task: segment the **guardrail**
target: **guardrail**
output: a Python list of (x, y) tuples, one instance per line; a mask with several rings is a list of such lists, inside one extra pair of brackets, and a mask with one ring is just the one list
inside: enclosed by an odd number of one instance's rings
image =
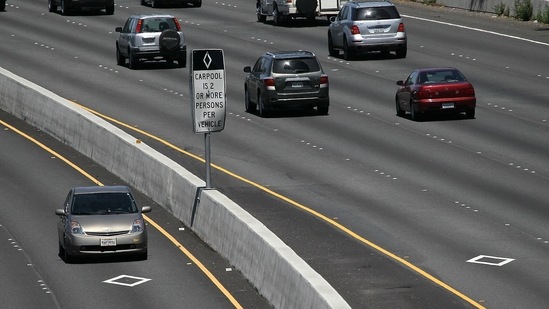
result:
[[(53, 136), (99, 164), (151, 198), (191, 229), (204, 241), (236, 267), (275, 308), (350, 308), (343, 298), (327, 282), (290, 248), (260, 222), (226, 196), (214, 189), (200, 190), (206, 183), (181, 166), (125, 132), (63, 98), (0, 67), (0, 108)], [(200, 204), (195, 208), (196, 194), (200, 194)]]

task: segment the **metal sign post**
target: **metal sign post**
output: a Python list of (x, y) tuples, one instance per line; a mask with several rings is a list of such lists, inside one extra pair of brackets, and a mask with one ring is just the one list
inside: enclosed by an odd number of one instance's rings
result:
[(193, 119), (193, 129), (195, 133), (204, 133), (206, 169), (206, 188), (211, 188), (210, 138), (210, 132), (218, 132), (224, 129), (226, 114), (225, 73), (224, 68), (224, 59), (223, 50), (219, 49), (194, 49), (191, 53), (190, 87), (192, 115)]

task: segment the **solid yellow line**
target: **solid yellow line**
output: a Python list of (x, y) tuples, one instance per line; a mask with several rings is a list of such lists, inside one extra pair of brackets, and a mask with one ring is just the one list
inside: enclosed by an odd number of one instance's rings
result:
[[(208, 269), (187, 249), (170, 234), (153, 220), (144, 214), (143, 215), (144, 219), (167, 238), (194, 263), (199, 267), (199, 268), (229, 300), (233, 304), (235, 308), (243, 308), (235, 298), (230, 293)], [(79, 172), (99, 186), (105, 186), (101, 182), (63, 156), (32, 137), (5, 122), (0, 119), (0, 124), (1, 124), (42, 148), (67, 164), (71, 167)]]
[[(245, 178), (215, 164), (211, 164), (212, 167), (248, 184), (257, 188), (313, 215), (323, 220), (359, 241), (382, 253), (400, 263), (404, 265), (467, 302), (473, 306), (480, 309), (485, 307), (442, 281), (406, 260), (368, 240), (332, 219), (316, 211), (293, 200), (252, 181)], [(140, 129), (138, 129), (113, 118), (102, 114), (85, 106), (72, 102), (84, 109), (100, 117), (142, 134), (163, 144), (173, 149), (205, 163), (203, 158), (179, 148), (169, 142)]]

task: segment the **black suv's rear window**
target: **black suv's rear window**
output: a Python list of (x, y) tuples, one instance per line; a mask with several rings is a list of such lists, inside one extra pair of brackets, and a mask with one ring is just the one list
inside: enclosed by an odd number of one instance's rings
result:
[(392, 19), (396, 19), (401, 17), (395, 7), (391, 6), (385, 7), (378, 7), (362, 8), (358, 8), (354, 13), (352, 19), (355, 20), (375, 20)]
[(316, 72), (320, 71), (320, 68), (316, 58), (294, 58), (290, 59), (275, 59), (273, 67), (273, 73), (280, 73), (284, 74), (289, 73), (289, 74), (296, 73), (301, 73)]

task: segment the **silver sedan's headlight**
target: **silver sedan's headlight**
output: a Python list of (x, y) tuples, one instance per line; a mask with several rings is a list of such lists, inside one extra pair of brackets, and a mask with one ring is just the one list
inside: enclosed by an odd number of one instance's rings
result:
[(143, 219), (139, 218), (141, 219), (136, 219), (132, 225), (132, 227), (130, 231), (130, 233), (134, 233), (143, 232), (144, 230), (144, 224)]
[(70, 233), (73, 234), (85, 234), (82, 228), (78, 222), (76, 221), (71, 221), (70, 224)]

